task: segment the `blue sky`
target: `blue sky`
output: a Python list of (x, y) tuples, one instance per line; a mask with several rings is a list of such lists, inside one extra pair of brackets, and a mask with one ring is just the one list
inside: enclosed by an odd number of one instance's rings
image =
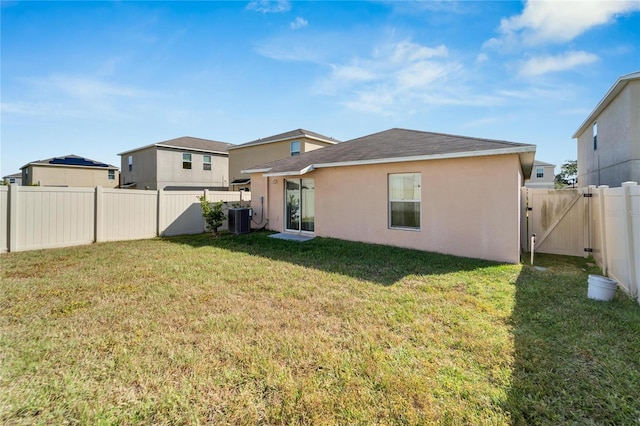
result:
[(238, 144), (302, 127), (343, 141), (396, 127), (537, 144), (537, 159), (557, 164), (576, 157), (576, 145), (571, 136), (619, 76), (640, 70), (640, 1), (525, 2), (438, 1), (300, 2), (286, 1), (228, 2), (1, 2), (1, 174), (11, 174), (30, 161), (69, 154), (75, 154), (120, 166), (118, 152), (181, 136), (193, 136)]

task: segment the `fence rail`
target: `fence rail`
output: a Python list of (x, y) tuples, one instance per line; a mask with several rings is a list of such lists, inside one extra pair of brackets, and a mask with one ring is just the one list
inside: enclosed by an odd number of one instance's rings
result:
[(244, 202), (250, 200), (250, 192), (208, 191), (150, 191), (102, 188), (72, 188), (12, 186), (0, 186), (0, 252), (31, 250), (79, 245), (97, 242), (152, 238), (156, 236), (166, 236), (201, 233), (205, 230), (198, 197), (204, 195), (210, 202)]
[[(526, 189), (527, 209), (523, 215), (523, 229), (528, 229), (528, 238), (533, 233), (537, 233), (535, 248), (536, 252), (586, 256), (591, 254), (602, 269), (604, 274), (616, 279), (623, 290), (640, 303), (640, 186), (635, 182), (624, 182), (621, 187), (611, 188), (607, 186), (592, 186), (578, 190), (556, 190)], [(525, 245), (529, 241), (527, 237), (523, 242), (523, 249), (531, 249)]]

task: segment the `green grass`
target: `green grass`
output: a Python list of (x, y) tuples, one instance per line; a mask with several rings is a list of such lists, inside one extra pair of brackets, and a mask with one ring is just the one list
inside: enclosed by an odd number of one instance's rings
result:
[(586, 299), (588, 273), (598, 272), (583, 259), (537, 255), (537, 261), (545, 270), (387, 247), (316, 238), (304, 244), (270, 239), (265, 232), (214, 238), (205, 235), (101, 244), (72, 248), (0, 255), (0, 423), (9, 424), (481, 424), (637, 424), (640, 420), (640, 307), (619, 291), (611, 304)]

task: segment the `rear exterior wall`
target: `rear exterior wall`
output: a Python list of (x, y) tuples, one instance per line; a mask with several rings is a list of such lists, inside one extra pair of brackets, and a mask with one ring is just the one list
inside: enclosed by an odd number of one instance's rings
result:
[[(520, 262), (520, 188), (524, 180), (517, 154), (505, 155), (328, 168), (321, 168), (299, 177), (315, 179), (315, 235), (369, 243), (383, 244), (440, 253), (512, 263)], [(388, 178), (390, 173), (421, 173), (421, 222), (419, 230), (390, 229), (389, 222)], [(263, 195), (267, 198), (268, 229), (284, 232), (284, 177), (264, 177), (260, 174), (254, 174), (251, 181), (260, 183), (252, 188), (252, 207), (260, 210), (258, 202)]]

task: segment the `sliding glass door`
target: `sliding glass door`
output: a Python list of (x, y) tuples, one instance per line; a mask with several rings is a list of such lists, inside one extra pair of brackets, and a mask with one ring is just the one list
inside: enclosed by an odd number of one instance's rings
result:
[(297, 231), (314, 232), (314, 196), (315, 188), (313, 179), (287, 179), (285, 183), (285, 215), (286, 221), (285, 228), (289, 231)]

